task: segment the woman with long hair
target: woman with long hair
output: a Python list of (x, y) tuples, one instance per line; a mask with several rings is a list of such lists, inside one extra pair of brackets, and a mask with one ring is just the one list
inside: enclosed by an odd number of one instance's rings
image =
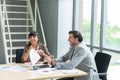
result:
[(48, 50), (45, 45), (40, 42), (39, 39), (38, 33), (35, 31), (31, 32), (30, 32), (28, 36), (29, 40), (28, 44), (26, 46), (25, 44), (24, 51), (24, 52), (22, 56), (22, 59), (21, 59), (23, 63), (26, 62), (30, 62), (30, 50), (32, 49), (36, 50), (39, 54), (41, 58), (40, 59), (39, 61), (44, 61), (45, 56), (49, 56), (50, 55)]

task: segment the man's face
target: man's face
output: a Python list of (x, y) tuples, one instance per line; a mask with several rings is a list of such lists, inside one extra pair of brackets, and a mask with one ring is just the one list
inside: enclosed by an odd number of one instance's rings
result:
[(71, 46), (75, 46), (76, 44), (76, 42), (77, 38), (74, 38), (73, 34), (69, 34), (69, 36), (68, 40)]

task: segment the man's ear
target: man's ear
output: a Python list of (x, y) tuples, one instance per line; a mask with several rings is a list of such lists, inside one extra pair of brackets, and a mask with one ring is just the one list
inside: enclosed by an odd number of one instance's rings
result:
[(78, 38), (75, 38), (75, 41), (78, 41)]

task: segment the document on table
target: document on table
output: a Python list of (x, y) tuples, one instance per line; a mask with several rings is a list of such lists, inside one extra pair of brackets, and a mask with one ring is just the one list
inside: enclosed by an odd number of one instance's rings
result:
[(70, 69), (72, 70), (60, 70), (64, 73), (67, 74), (71, 74), (78, 73), (78, 71), (74, 69)]
[(41, 74), (52, 74), (53, 72), (52, 71), (57, 69), (55, 68), (40, 68), (42, 69), (34, 70), (34, 73)]
[(18, 65), (13, 66), (11, 65), (2, 65), (4, 66), (0, 66), (0, 70), (5, 71), (17, 72), (20, 71), (24, 71), (27, 70), (22, 67)]
[(30, 51), (30, 58), (32, 65), (35, 65), (38, 61), (40, 59), (40, 55), (38, 54), (36, 50), (32, 49)]

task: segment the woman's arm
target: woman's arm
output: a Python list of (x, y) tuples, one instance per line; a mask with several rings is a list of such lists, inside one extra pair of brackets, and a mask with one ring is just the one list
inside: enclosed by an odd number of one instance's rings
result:
[(24, 52), (22, 56), (21, 60), (24, 64), (24, 62), (28, 62), (29, 60), (30, 53), (29, 55), (30, 51), (30, 49), (33, 47), (30, 46), (29, 48), (25, 47), (24, 50)]

